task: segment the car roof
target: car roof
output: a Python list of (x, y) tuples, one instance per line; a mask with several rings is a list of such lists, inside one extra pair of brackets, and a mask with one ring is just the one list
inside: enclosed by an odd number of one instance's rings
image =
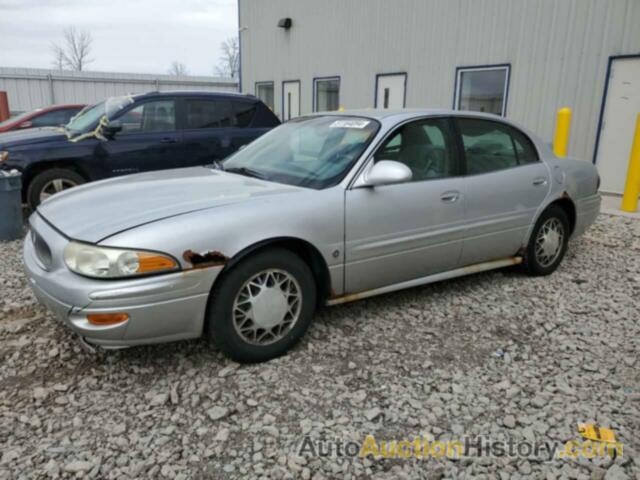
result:
[(244, 94), (236, 92), (220, 91), (184, 90), (177, 90), (175, 91), (155, 91), (132, 95), (136, 99), (158, 96), (175, 96), (182, 97), (186, 96), (190, 97), (199, 96), (205, 97), (228, 98), (254, 100), (258, 98), (249, 94)]
[(369, 108), (365, 109), (360, 109), (325, 112), (317, 112), (312, 115), (332, 115), (369, 117), (380, 121), (394, 117), (413, 118), (413, 117), (434, 116), (448, 115), (455, 116), (472, 116), (509, 122), (503, 117), (492, 114), (480, 112), (454, 110), (450, 109), (420, 108), (392, 109), (378, 109)]

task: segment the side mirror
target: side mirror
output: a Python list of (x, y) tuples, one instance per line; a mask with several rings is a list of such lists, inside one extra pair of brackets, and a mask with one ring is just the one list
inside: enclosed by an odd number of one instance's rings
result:
[(116, 133), (120, 132), (123, 128), (122, 122), (118, 120), (113, 120), (115, 121), (110, 121), (102, 128), (102, 132), (105, 137), (109, 138), (113, 138)]
[(25, 122), (21, 122), (18, 126), (19, 129), (26, 129), (34, 127), (31, 121), (23, 121)]
[(357, 186), (364, 186), (373, 187), (377, 186), (404, 183), (408, 182), (412, 180), (412, 172), (406, 165), (396, 161), (388, 160), (382, 160), (377, 162), (366, 172)]

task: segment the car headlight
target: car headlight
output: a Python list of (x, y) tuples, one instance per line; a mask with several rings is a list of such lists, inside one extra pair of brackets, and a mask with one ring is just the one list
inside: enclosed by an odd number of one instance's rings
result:
[(71, 242), (64, 248), (64, 262), (70, 270), (76, 273), (90, 277), (99, 278), (118, 278), (163, 273), (178, 270), (179, 266), (175, 259), (168, 255), (155, 252), (141, 251), (96, 246), (77, 242)]
[(4, 162), (8, 159), (9, 155), (9, 152), (7, 151), (0, 151), (0, 164)]

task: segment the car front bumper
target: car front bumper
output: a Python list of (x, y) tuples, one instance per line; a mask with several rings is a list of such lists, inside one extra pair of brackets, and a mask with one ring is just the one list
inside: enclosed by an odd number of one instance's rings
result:
[[(69, 271), (63, 260), (63, 250), (69, 240), (45, 222), (36, 212), (30, 219), (30, 234), (25, 238), (23, 257), (29, 283), (37, 299), (53, 313), (56, 319), (84, 338), (88, 343), (110, 348), (117, 348), (143, 344), (156, 343), (199, 337), (202, 333), (207, 303), (211, 288), (222, 267), (187, 270), (169, 274), (122, 280), (102, 280), (86, 278)], [(95, 325), (88, 322), (86, 316), (93, 313), (128, 313), (128, 321), (114, 325)], [(41, 251), (44, 245), (51, 255), (43, 255)], [(37, 236), (41, 237), (38, 244), (34, 241)]]

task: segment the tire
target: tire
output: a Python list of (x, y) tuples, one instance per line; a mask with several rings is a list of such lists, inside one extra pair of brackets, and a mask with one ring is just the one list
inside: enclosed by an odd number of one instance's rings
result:
[[(37, 174), (31, 181), (28, 187), (27, 194), (27, 202), (33, 211), (40, 204), (45, 190), (53, 194), (53, 190), (58, 190), (54, 193), (85, 183), (86, 181), (82, 176), (73, 170), (62, 168), (53, 168)], [(61, 181), (54, 186), (53, 181)], [(55, 189), (62, 184), (63, 189)]]
[[(542, 213), (536, 223), (529, 241), (526, 252), (523, 266), (526, 273), (532, 276), (543, 276), (548, 275), (555, 271), (562, 261), (567, 249), (570, 232), (570, 224), (567, 214), (564, 209), (556, 205), (551, 205)], [(547, 229), (547, 234), (561, 234), (561, 239), (552, 237), (550, 243), (541, 238), (544, 234), (543, 229)]]
[[(294, 253), (282, 248), (269, 248), (251, 255), (233, 267), (215, 284), (210, 296), (206, 317), (205, 332), (226, 355), (239, 362), (250, 363), (266, 361), (284, 354), (300, 340), (310, 325), (314, 315), (317, 291), (313, 275), (308, 265)], [(285, 319), (285, 323), (273, 324), (279, 318)], [(296, 290), (299, 303), (296, 307)], [(276, 282), (285, 282), (277, 287)], [(249, 290), (253, 297), (246, 295)]]

